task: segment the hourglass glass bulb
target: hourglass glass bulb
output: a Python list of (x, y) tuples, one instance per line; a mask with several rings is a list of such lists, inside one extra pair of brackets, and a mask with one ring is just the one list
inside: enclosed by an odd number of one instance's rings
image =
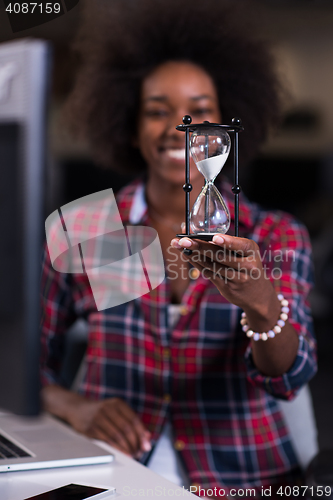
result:
[(207, 126), (194, 131), (190, 140), (190, 151), (198, 169), (200, 171), (207, 181), (213, 181), (222, 169), (229, 155), (231, 142), (229, 134), (222, 129), (215, 128), (213, 129)]
[(226, 233), (230, 226), (230, 214), (222, 196), (214, 184), (215, 179), (222, 169), (226, 161), (229, 154), (231, 141), (229, 135), (222, 129), (207, 125), (193, 132), (190, 142), (190, 151), (198, 169), (205, 178), (205, 185), (193, 207), (190, 216), (190, 225), (192, 233), (204, 235), (212, 235), (218, 233)]
[(228, 230), (230, 226), (230, 213), (221, 195), (215, 185), (211, 182), (206, 182), (204, 187), (193, 206), (190, 216), (190, 224), (191, 232), (195, 234), (210, 234), (212, 235), (218, 233), (225, 234)]

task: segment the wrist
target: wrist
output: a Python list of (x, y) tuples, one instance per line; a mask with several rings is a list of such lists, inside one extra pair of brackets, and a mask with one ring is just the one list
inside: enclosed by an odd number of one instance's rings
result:
[(278, 294), (277, 299), (279, 303), (279, 309), (278, 318), (273, 326), (268, 327), (268, 329), (263, 326), (264, 330), (260, 330), (260, 328), (254, 328), (252, 323), (249, 321), (247, 316), (245, 312), (242, 313), (241, 325), (244, 332), (246, 332), (247, 337), (252, 338), (256, 341), (260, 339), (265, 341), (269, 338), (274, 338), (276, 334), (281, 333), (283, 327), (285, 326), (288, 319), (288, 315), (289, 311), (288, 302), (282, 294)]
[(58, 417), (72, 425), (75, 413), (80, 405), (84, 400), (84, 398), (78, 394), (68, 390), (58, 385), (54, 384), (55, 385), (50, 385), (43, 388), (41, 393), (43, 405), (44, 409), (50, 413)]
[(88, 400), (82, 396), (74, 392), (68, 391), (64, 398), (63, 403), (63, 417), (70, 425), (76, 429), (78, 429), (78, 420), (78, 416), (85, 414), (85, 410), (84, 406), (88, 403)]
[(272, 328), (276, 323), (279, 318), (281, 310), (281, 305), (279, 300), (274, 290), (264, 303), (258, 303), (253, 307), (242, 308), (245, 314), (246, 314), (248, 326), (253, 330), (257, 332), (265, 332)]

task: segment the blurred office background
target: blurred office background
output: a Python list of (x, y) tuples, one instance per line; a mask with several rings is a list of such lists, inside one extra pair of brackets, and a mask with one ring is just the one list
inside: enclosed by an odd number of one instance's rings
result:
[[(319, 431), (319, 444), (321, 449), (333, 446), (333, 342), (333, 29), (333, 0), (255, 0), (255, 10), (263, 35), (273, 43), (280, 73), (289, 91), (285, 106), (284, 120), (277, 133), (264, 148), (246, 175), (246, 194), (252, 199), (272, 208), (281, 208), (294, 214), (308, 226), (313, 245), (316, 268), (316, 286), (311, 298), (319, 351), (319, 373), (310, 384)], [(75, 78), (76, 62), (68, 49), (77, 27), (80, 11), (80, 3), (64, 15), (38, 27), (13, 34), (1, 0), (0, 1), (0, 43), (24, 37), (32, 37), (50, 40), (53, 46), (53, 66), (49, 120), (49, 144), (46, 215), (65, 203), (110, 186), (116, 190), (130, 179), (95, 168), (91, 159), (87, 145), (73, 140), (66, 132), (61, 119), (61, 109)]]

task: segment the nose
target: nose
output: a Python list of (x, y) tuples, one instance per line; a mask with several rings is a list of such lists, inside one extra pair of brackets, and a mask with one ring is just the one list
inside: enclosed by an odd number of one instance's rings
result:
[(176, 129), (177, 126), (182, 124), (182, 122), (183, 116), (187, 113), (183, 110), (178, 110), (170, 114), (166, 129), (166, 133), (169, 137), (171, 136), (181, 140), (183, 139), (184, 141), (184, 134)]

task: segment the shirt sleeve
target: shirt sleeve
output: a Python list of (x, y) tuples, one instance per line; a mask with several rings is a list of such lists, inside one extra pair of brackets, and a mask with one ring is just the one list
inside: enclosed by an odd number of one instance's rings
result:
[(73, 298), (71, 290), (71, 282), (72, 278), (70, 274), (61, 273), (54, 270), (51, 263), (47, 246), (46, 244), (43, 252), (41, 286), (41, 354), (40, 358), (41, 378), (42, 385), (57, 384), (62, 385), (61, 374), (61, 370), (64, 357), (65, 345), (65, 335), (71, 324), (75, 321), (76, 317), (74, 310)]
[(313, 285), (313, 266), (311, 256), (311, 247), (307, 231), (303, 226), (290, 216), (280, 213), (270, 216), (266, 216), (258, 231), (254, 235), (260, 249), (264, 270), (272, 282), (277, 293), (282, 293), (289, 302), (289, 322), (295, 329), (299, 337), (298, 351), (294, 362), (290, 369), (282, 375), (277, 377), (266, 376), (259, 372), (253, 362), (251, 345), (246, 350), (245, 357), (248, 379), (251, 383), (278, 398), (289, 400), (293, 399), (300, 388), (314, 376), (317, 370), (316, 344), (310, 306), (308, 299), (309, 292)]

